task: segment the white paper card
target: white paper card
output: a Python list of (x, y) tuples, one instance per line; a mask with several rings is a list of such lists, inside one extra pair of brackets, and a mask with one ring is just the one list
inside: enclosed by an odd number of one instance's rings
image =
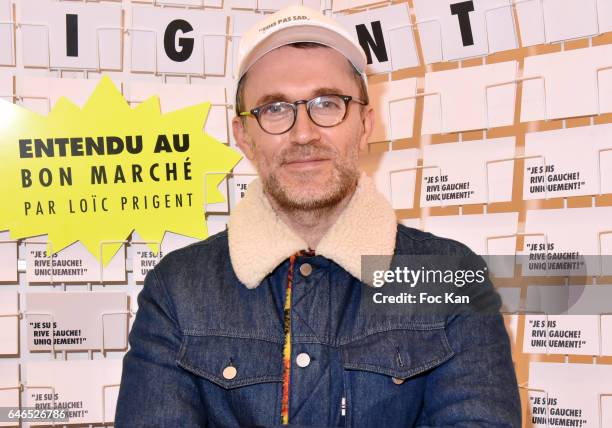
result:
[(10, 0), (0, 0), (0, 65), (7, 66), (12, 66), (16, 65), (14, 47), (15, 38), (14, 40), (15, 33), (12, 16), (12, 9)]
[(478, 214), (447, 216), (430, 216), (425, 219), (425, 231), (432, 233), (439, 236), (456, 240), (465, 244), (475, 253), (481, 255), (511, 255), (515, 253), (516, 237), (497, 238), (501, 236), (517, 234), (518, 224), (518, 212), (513, 212), (503, 213)]
[[(526, 214), (525, 229), (525, 244), (524, 248), (525, 260), (522, 267), (523, 276), (566, 276), (612, 274), (612, 268), (610, 260), (612, 253), (612, 233), (606, 232), (612, 230), (612, 207), (591, 207), (585, 208), (534, 210), (528, 210)], [(597, 257), (601, 254), (607, 257)]]
[[(18, 76), (16, 82), (16, 93), (23, 100), (19, 103), (29, 109), (43, 115), (47, 115), (61, 97), (65, 97), (83, 109), (85, 104), (100, 81), (95, 79), (53, 78), (30, 76)], [(121, 83), (114, 82), (118, 89), (121, 90)]]
[[(19, 408), (19, 398), (20, 394), (19, 385), (19, 366), (15, 363), (5, 362), (7, 363), (0, 364), (0, 407), (4, 407)], [(0, 422), (0, 427), (13, 427), (18, 425), (17, 423), (9, 422)]]
[[(90, 253), (80, 242), (76, 242), (58, 252), (51, 254), (47, 253), (47, 235), (26, 239), (26, 278), (29, 283), (94, 282), (126, 282), (125, 261), (125, 246), (121, 246), (106, 266), (101, 266), (100, 260)], [(101, 244), (100, 251), (110, 251), (109, 247)]]
[(419, 156), (419, 149), (402, 149), (376, 153), (365, 154), (361, 155), (359, 160), (361, 169), (367, 173), (374, 181), (377, 188), (387, 199), (391, 204), (394, 209), (411, 209), (414, 205), (414, 201), (416, 174), (416, 168)]
[(575, 285), (569, 286), (556, 285), (542, 286), (530, 286), (527, 291), (526, 308), (527, 312), (549, 314), (547, 315), (530, 315), (526, 317), (523, 352), (533, 353), (592, 355), (598, 356), (605, 355), (612, 355), (612, 286), (608, 285), (599, 284), (595, 285), (579, 286)]
[(153, 96), (159, 96), (161, 113), (163, 114), (205, 102), (209, 102), (212, 104), (203, 127), (204, 131), (223, 143), (228, 143), (228, 125), (225, 88), (221, 85), (197, 84), (186, 85), (176, 84), (166, 84), (159, 82), (130, 82), (126, 88), (126, 97), (133, 107)]
[(127, 325), (128, 315), (127, 294), (120, 292), (68, 292), (30, 293), (26, 294), (26, 304), (28, 336), (28, 347), (29, 351), (97, 350), (124, 350), (127, 346)]
[(191, 244), (199, 241), (199, 239), (183, 235), (170, 232), (166, 231), (164, 235), (162, 242), (162, 256)]
[(458, 205), (507, 201), (512, 200), (512, 189), (514, 161), (506, 160), (515, 156), (515, 140), (513, 136), (488, 140), (479, 140), (439, 144), (425, 146), (423, 150), (423, 177), (421, 185), (421, 207)]
[(523, 196), (525, 200), (533, 199), (603, 194), (612, 192), (612, 124), (578, 127), (541, 132), (527, 133), (525, 137), (525, 156), (532, 157), (525, 160), (525, 170), (523, 186)]
[(506, 329), (509, 336), (510, 341), (512, 350), (512, 354), (514, 355), (514, 349), (516, 344), (518, 327), (519, 315), (512, 315), (504, 314), (503, 316)]
[(574, 314), (596, 314), (597, 330), (597, 338), (601, 337), (601, 350), (598, 345), (596, 349), (601, 351), (601, 355), (612, 355), (612, 285), (606, 284), (596, 284), (598, 285), (576, 286), (570, 287), (574, 289), (570, 294), (571, 304), (567, 313)]
[(598, 16), (598, 27), (600, 33), (612, 31), (612, 0), (599, 0), (597, 4)]
[(9, 73), (4, 73), (0, 73), (0, 100), (9, 101), (7, 102), (13, 103), (14, 99), (14, 90), (13, 75)]
[(417, 27), (421, 36), (421, 42), (426, 63), (455, 60), (465, 58), (489, 54), (518, 47), (511, 6), (508, 0), (475, 0), (471, 1), (449, 0), (434, 1), (428, 0), (415, 0), (414, 4), (417, 21)]
[(510, 213), (477, 214), (446, 216), (430, 216), (425, 219), (425, 230), (439, 236), (456, 240), (465, 244), (477, 254), (482, 255), (499, 254), (497, 255), (515, 254), (516, 237), (506, 237), (506, 235), (515, 235), (518, 231), (518, 212)]
[[(231, 187), (233, 191), (230, 197), (231, 206), (234, 207), (245, 195), (249, 185), (258, 175), (255, 166), (244, 156), (233, 169), (233, 174), (229, 176), (230, 178)], [(209, 213), (212, 207), (215, 207), (215, 211), (223, 211), (227, 209), (227, 207), (221, 207), (220, 204), (209, 205)], [(228, 180), (224, 180), (225, 183)]]
[[(232, 75), (236, 77), (238, 64), (237, 59), (238, 47), (240, 42), (241, 36), (260, 20), (264, 19), (264, 15), (259, 13), (247, 12), (236, 12), (231, 15), (232, 37), (231, 35), (232, 47), (230, 70), (232, 70)], [(232, 87), (232, 92), (235, 90)]]
[(48, 0), (21, 0), (17, 8), (18, 20), (20, 24), (23, 63), (25, 67), (44, 67), (104, 70), (120, 70), (122, 62), (122, 10), (120, 4), (102, 3), (59, 2)]
[(425, 90), (422, 135), (441, 133), (455, 132), (511, 125), (514, 120), (515, 93), (516, 85), (512, 81), (516, 79), (517, 69), (517, 61), (510, 61), (500, 63), (427, 73), (425, 77)]
[(497, 287), (496, 290), (500, 296), (502, 300), (502, 306), (501, 311), (507, 313), (514, 313), (520, 310), (520, 297), (521, 289), (517, 287)]
[(187, 236), (169, 232), (165, 233), (161, 243), (155, 243), (156, 247), (160, 248), (161, 251), (153, 252), (149, 246), (139, 239), (138, 234), (134, 232), (134, 242), (132, 250), (132, 264), (133, 280), (136, 282), (143, 282), (146, 276), (166, 254), (177, 249), (184, 247), (200, 240)]
[(19, 353), (18, 330), (19, 321), (18, 306), (18, 293), (15, 291), (0, 291), (0, 355), (16, 355)]
[(0, 233), (0, 282), (18, 282), (18, 269), (17, 265), (18, 255), (17, 241), (11, 242), (8, 230)]
[[(155, 73), (171, 73), (201, 75), (216, 75), (220, 76), (225, 74), (226, 28), (226, 13), (218, 11), (152, 7), (135, 5), (132, 9), (132, 36), (131, 57), (132, 71)], [(174, 43), (168, 42), (173, 39)]]
[(417, 78), (405, 79), (378, 83), (370, 85), (368, 89), (371, 104), (375, 112), (375, 118), (374, 127), (369, 142), (370, 143), (394, 140), (405, 138), (411, 138), (413, 135), (413, 128), (415, 109), (415, 98), (405, 99), (416, 94)]
[(137, 238), (137, 233), (133, 232), (134, 240), (132, 246), (132, 264), (133, 282), (143, 282), (146, 276), (155, 266), (163, 256), (161, 249), (161, 243), (152, 243), (159, 250), (156, 252), (152, 251), (149, 245), (146, 244), (141, 240)]
[(234, 176), (233, 180), (234, 188), (234, 200), (237, 201), (241, 200), (246, 194), (247, 189), (249, 184), (257, 177), (254, 175), (244, 176)]
[[(603, 364), (588, 364), (532, 362), (529, 365), (529, 388), (533, 390), (529, 392), (529, 414), (534, 428), (545, 428), (549, 426), (577, 426), (585, 428), (594, 428), (612, 426), (612, 397), (604, 397), (599, 395), (609, 393), (612, 389), (612, 366)], [(600, 404), (602, 412), (601, 425), (598, 411)], [(533, 389), (543, 390), (544, 392), (537, 391)]]
[(499, 278), (514, 277), (514, 258), (516, 242), (516, 234), (518, 230), (518, 212), (481, 214), (450, 216), (430, 216), (425, 219), (425, 231), (444, 237), (456, 240), (465, 244), (475, 253), (482, 256), (488, 264), (488, 268), (491, 275)]
[(207, 224), (209, 236), (214, 235), (227, 229), (227, 224), (229, 220), (229, 215), (210, 215), (207, 220)]
[(389, 6), (346, 15), (336, 15), (336, 20), (344, 26), (359, 42), (366, 53), (367, 61), (366, 74), (384, 73), (404, 68), (419, 66), (419, 61), (414, 36), (406, 3)]
[(521, 122), (591, 115), (612, 111), (612, 70), (597, 71), (598, 69), (612, 65), (612, 45), (603, 45), (582, 49), (576, 49), (547, 54), (525, 57), (523, 77), (533, 79), (524, 81), (521, 108)]
[[(522, 46), (530, 46), (545, 43), (552, 43), (560, 41), (590, 36), (598, 33), (598, 3), (605, 4), (609, 0), (560, 0), (550, 1), (528, 0), (527, 1), (515, 2), (515, 6), (519, 25), (521, 30)], [(605, 11), (600, 11), (599, 17), (605, 20)], [(606, 31), (604, 28), (599, 31)]]
[[(122, 359), (105, 359), (103, 360), (82, 360), (35, 362), (29, 362), (25, 364), (25, 405), (42, 409), (54, 409), (53, 404), (60, 409), (64, 409), (69, 419), (69, 424), (84, 424), (113, 421), (121, 377)], [(72, 407), (67, 408), (70, 402)], [(103, 396), (105, 406), (103, 407)]]
[(515, 313), (519, 310), (520, 304), (520, 297), (521, 289), (516, 287), (497, 287), (496, 290), (500, 296), (502, 301), (502, 306), (500, 310), (503, 313), (504, 323), (510, 339), (513, 356), (514, 354), (514, 348), (516, 344), (518, 333), (518, 329), (519, 315)]
[[(599, 355), (598, 316), (577, 315), (575, 316), (567, 315), (531, 316), (526, 316), (525, 327), (525, 334), (523, 342), (523, 352), (528, 353), (563, 354), (590, 355)], [(607, 334), (612, 334), (609, 330)]]
[(518, 25), (520, 29), (521, 39), (522, 46), (529, 46), (542, 43), (545, 41), (544, 18), (544, 13), (539, 0), (527, 0), (515, 4), (515, 8), (518, 19)]

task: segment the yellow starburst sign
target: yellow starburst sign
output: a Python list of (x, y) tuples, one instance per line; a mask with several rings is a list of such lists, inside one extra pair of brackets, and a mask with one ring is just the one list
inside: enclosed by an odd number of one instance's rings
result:
[[(48, 234), (48, 249), (57, 252), (78, 240), (106, 265), (120, 247), (121, 243), (101, 245), (102, 241), (124, 241), (135, 229), (144, 241), (161, 242), (166, 230), (200, 239), (208, 237), (204, 214), (204, 194), (208, 203), (224, 202), (225, 198), (217, 188), (226, 175), (206, 172), (229, 172), (240, 159), (240, 154), (202, 131), (211, 103), (205, 102), (165, 114), (160, 114), (159, 97), (153, 96), (134, 108), (130, 107), (110, 78), (104, 75), (82, 109), (64, 97), (60, 98), (47, 117), (0, 99), (0, 189), (3, 205), (0, 211), (0, 230), (9, 230), (11, 239)], [(158, 245), (150, 244), (151, 251), (158, 251)]]

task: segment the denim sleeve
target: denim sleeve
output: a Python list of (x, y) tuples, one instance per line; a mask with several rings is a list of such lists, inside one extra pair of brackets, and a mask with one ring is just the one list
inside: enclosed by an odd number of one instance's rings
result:
[(146, 276), (143, 290), (138, 295), (138, 311), (129, 336), (130, 349), (124, 356), (121, 382), (115, 416), (115, 428), (131, 427), (206, 427), (205, 416), (197, 387), (190, 375), (176, 365), (176, 359), (181, 343), (182, 336), (167, 294), (154, 268)]
[[(478, 310), (452, 315), (448, 320), (446, 330), (448, 341), (455, 354), (452, 358), (430, 373), (427, 377), (423, 409), (417, 427), (424, 428), (436, 427), (471, 428), (481, 427), (510, 428), (520, 427), (522, 422), (521, 406), (509, 339), (499, 308), (501, 304), (499, 296), (488, 278), (472, 296), (481, 303)], [(471, 260), (482, 259), (468, 251)]]

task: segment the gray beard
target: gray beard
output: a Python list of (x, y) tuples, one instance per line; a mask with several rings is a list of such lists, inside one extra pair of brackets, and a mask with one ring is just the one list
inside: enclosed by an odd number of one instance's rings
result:
[(329, 190), (321, 197), (315, 199), (303, 200), (299, 200), (292, 196), (289, 190), (280, 182), (275, 174), (271, 174), (262, 181), (264, 191), (273, 198), (278, 205), (284, 210), (292, 212), (299, 211), (306, 212), (319, 211), (323, 212), (327, 209), (334, 207), (348, 194), (352, 193), (357, 183), (360, 173), (358, 169), (349, 168), (343, 165), (337, 169), (338, 174), (333, 178), (333, 182)]

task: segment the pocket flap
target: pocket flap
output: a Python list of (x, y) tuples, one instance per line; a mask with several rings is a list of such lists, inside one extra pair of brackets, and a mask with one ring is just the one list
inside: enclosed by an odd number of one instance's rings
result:
[(416, 329), (398, 329), (374, 333), (362, 338), (343, 345), (342, 354), (344, 368), (370, 371), (387, 375), (402, 379), (408, 378), (441, 364), (451, 358), (454, 354), (447, 340), (444, 327), (420, 330)]
[[(270, 341), (248, 338), (220, 336), (202, 336), (184, 335), (176, 364), (192, 373), (205, 378), (225, 388), (233, 388), (257, 383), (282, 381), (282, 344)], [(228, 370), (228, 366), (234, 368)]]

